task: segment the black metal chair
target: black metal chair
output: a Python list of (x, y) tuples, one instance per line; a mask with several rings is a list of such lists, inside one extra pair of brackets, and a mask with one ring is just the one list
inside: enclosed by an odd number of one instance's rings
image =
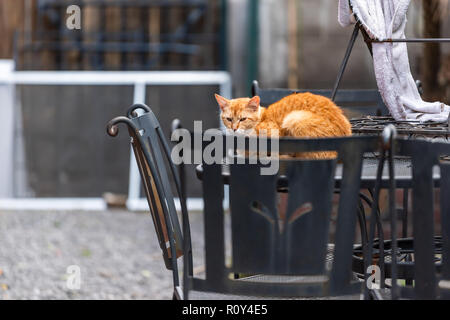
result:
[[(236, 295), (243, 299), (254, 297), (312, 298), (354, 295), (361, 296), (363, 283), (355, 278), (352, 272), (352, 261), (363, 159), (364, 153), (379, 151), (381, 145), (379, 136), (321, 139), (302, 139), (284, 138), (279, 140), (279, 153), (323, 151), (337, 151), (338, 159), (322, 160), (280, 160), (280, 172), (273, 175), (261, 175), (262, 164), (230, 164), (230, 198), (232, 242), (231, 265), (227, 265), (225, 245), (222, 164), (203, 164), (204, 227), (206, 276), (201, 278), (184, 273), (184, 297), (194, 299), (214, 296), (218, 299)], [(329, 251), (329, 240), (335, 172), (338, 165), (343, 167), (335, 237), (333, 249)], [(284, 206), (278, 201), (277, 182), (281, 174), (287, 176), (289, 192)], [(232, 274), (254, 274), (248, 278), (233, 279)], [(204, 140), (215, 141), (224, 137), (218, 136), (213, 139), (209, 138)], [(252, 138), (247, 138), (247, 149)], [(331, 259), (332, 268), (326, 268)], [(204, 148), (212, 142), (205, 143)]]
[[(396, 214), (394, 202), (395, 196), (395, 178), (391, 170), (390, 175), (391, 182), (389, 214), (391, 221), (391, 239), (385, 243), (385, 256), (390, 258), (379, 262), (385, 265), (385, 271), (384, 278), (391, 278), (391, 289), (386, 296), (383, 290), (373, 290), (374, 296), (380, 299), (386, 298), (391, 299), (405, 298), (410, 299), (450, 299), (450, 200), (448, 196), (450, 189), (450, 144), (433, 142), (421, 140), (395, 139), (391, 147), (393, 156), (411, 157), (413, 179), (412, 198), (413, 238), (397, 238)], [(440, 187), (440, 212), (441, 230), (437, 230), (436, 226), (435, 201), (435, 187)], [(369, 257), (376, 253), (379, 243), (373, 240), (373, 222), (370, 234)], [(399, 285), (397, 280), (406, 278), (413, 280)], [(438, 186), (432, 179), (440, 174)]]
[[(189, 221), (184, 192), (180, 182), (179, 174), (170, 157), (170, 148), (156, 117), (149, 107), (141, 104), (131, 106), (126, 117), (118, 117), (108, 122), (107, 131), (110, 136), (118, 136), (118, 124), (127, 124), (131, 142), (139, 169), (159, 242), (167, 269), (173, 272), (174, 299), (182, 299), (182, 293), (177, 259), (184, 255), (186, 259), (185, 270), (192, 270), (192, 254), (189, 231)], [(175, 184), (177, 194), (180, 200), (183, 223), (183, 233), (181, 229), (175, 205), (174, 195), (171, 188), (171, 183)], [(139, 109), (145, 112), (140, 116), (135, 113)]]
[[(334, 102), (344, 109), (349, 111), (356, 115), (357, 114), (382, 116), (383, 115), (389, 115), (389, 111), (386, 107), (378, 90), (346, 90), (342, 89), (337, 92)], [(309, 92), (327, 97), (332, 99), (333, 90), (301, 89), (286, 89), (270, 88), (264, 89), (260, 88), (258, 82), (254, 80), (252, 90), (253, 96), (258, 95), (261, 99), (261, 105), (266, 107), (275, 102), (293, 93), (298, 93)]]

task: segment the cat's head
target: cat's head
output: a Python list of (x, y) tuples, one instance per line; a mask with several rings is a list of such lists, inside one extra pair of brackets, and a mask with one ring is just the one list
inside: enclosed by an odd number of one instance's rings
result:
[(247, 134), (252, 133), (257, 125), (261, 120), (260, 97), (256, 96), (252, 98), (239, 98), (230, 100), (216, 94), (215, 96), (221, 111), (221, 119), (226, 128), (231, 132)]

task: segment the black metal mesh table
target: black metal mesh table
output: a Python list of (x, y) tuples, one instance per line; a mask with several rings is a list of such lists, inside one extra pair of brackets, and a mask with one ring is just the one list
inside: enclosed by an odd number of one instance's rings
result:
[[(367, 116), (350, 120), (352, 127), (353, 135), (380, 135), (385, 127), (392, 123), (396, 128), (398, 135), (411, 139), (423, 139), (450, 143), (450, 136), (449, 125), (446, 123), (423, 123), (411, 121), (395, 121), (392, 117), (380, 116)], [(412, 173), (410, 160), (402, 158), (395, 158), (394, 168), (397, 188), (411, 188), (412, 178)], [(375, 155), (368, 155), (364, 161), (362, 172), (362, 189), (373, 189), (375, 185), (378, 161)], [(383, 173), (381, 187), (387, 189), (389, 180), (387, 163), (385, 163)], [(340, 187), (342, 172), (342, 167), (338, 163), (336, 171), (336, 188)], [(435, 167), (433, 174), (433, 178), (435, 182), (435, 186), (439, 187), (440, 174), (439, 168)], [(224, 183), (229, 184), (229, 169), (227, 165), (223, 165), (223, 173)], [(286, 188), (288, 183), (285, 178), (281, 174), (279, 182), (279, 188)], [(201, 180), (202, 172), (201, 165), (196, 168), (197, 177)]]

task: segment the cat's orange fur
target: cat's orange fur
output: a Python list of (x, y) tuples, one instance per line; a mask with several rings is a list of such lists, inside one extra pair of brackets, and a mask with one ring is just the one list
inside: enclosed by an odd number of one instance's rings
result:
[[(310, 93), (297, 93), (288, 96), (273, 104), (266, 108), (260, 107), (260, 99), (258, 96), (251, 98), (243, 98), (228, 100), (216, 94), (216, 99), (222, 111), (221, 117), (224, 124), (228, 129), (238, 132), (252, 134), (273, 136), (272, 129), (278, 130), (280, 136), (285, 136), (309, 138), (314, 138), (344, 136), (348, 136), (352, 134), (350, 124), (340, 108), (328, 98)], [(329, 158), (333, 153), (319, 152), (321, 153), (308, 153), (308, 158)]]

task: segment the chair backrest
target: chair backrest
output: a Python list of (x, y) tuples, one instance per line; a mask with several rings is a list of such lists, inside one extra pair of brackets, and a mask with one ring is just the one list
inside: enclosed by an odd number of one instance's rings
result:
[[(171, 183), (175, 184), (177, 193), (180, 199), (183, 222), (189, 224), (185, 201), (177, 171), (170, 157), (170, 150), (167, 141), (156, 117), (150, 108), (144, 105), (133, 105), (128, 112), (128, 117), (119, 117), (112, 120), (108, 125), (108, 133), (113, 136), (118, 134), (117, 124), (124, 123), (128, 126), (131, 142), (142, 180), (160, 246), (167, 269), (173, 270), (175, 287), (179, 285), (177, 259), (186, 252), (190, 262), (192, 259), (190, 248), (190, 235), (183, 232), (189, 232), (189, 228), (183, 228), (182, 232), (176, 209), (174, 197), (171, 187)], [(139, 117), (135, 111), (140, 108), (144, 113)], [(183, 238), (189, 243), (186, 248)]]
[[(354, 117), (362, 115), (370, 115), (374, 116), (389, 115), (389, 111), (386, 107), (378, 90), (346, 90), (342, 89), (337, 92), (335, 103), (349, 113), (348, 116)], [(260, 96), (261, 100), (261, 105), (266, 107), (293, 93), (297, 93), (310, 92), (314, 94), (321, 95), (330, 98), (332, 94), (332, 90), (302, 89), (290, 90), (292, 89), (278, 89), (274, 88), (270, 89), (264, 89), (260, 88), (258, 82), (254, 81), (251, 94)]]
[[(448, 158), (450, 154), (450, 144), (444, 143), (438, 143), (422, 140), (416, 140), (396, 139), (395, 155), (410, 157), (412, 165), (412, 204), (414, 251), (414, 286), (405, 286), (398, 288), (398, 296), (403, 298), (424, 299), (450, 299), (450, 200), (448, 196), (450, 192), (450, 162)], [(437, 230), (436, 225), (437, 217), (435, 213), (435, 188), (440, 188), (440, 214), (441, 230)], [(392, 274), (392, 283), (396, 283), (396, 274)], [(398, 262), (397, 265), (405, 264), (409, 262)]]
[[(303, 139), (283, 138), (279, 140), (280, 153), (331, 151), (337, 152), (337, 159), (312, 160), (280, 160), (280, 171), (271, 175), (261, 175), (262, 164), (230, 164), (230, 196), (232, 247), (231, 267), (226, 265), (225, 249), (222, 164), (203, 164), (203, 183), (206, 278), (184, 278), (188, 290), (204, 291), (235, 294), (239, 295), (299, 297), (306, 296), (327, 296), (361, 293), (361, 283), (352, 279), (352, 259), (363, 158), (364, 153), (378, 151), (379, 137), (361, 137), (318, 139)], [(325, 269), (332, 209), (332, 200), (336, 179), (341, 179), (332, 268), (330, 272)], [(265, 281), (233, 280), (229, 275), (234, 273), (263, 274), (269, 276)], [(283, 180), (288, 183), (288, 195), (279, 193), (278, 185)], [(294, 276), (294, 280), (284, 281), (284, 276)], [(337, 167), (341, 167), (341, 178), (337, 178)], [(259, 145), (248, 141), (246, 145)]]

